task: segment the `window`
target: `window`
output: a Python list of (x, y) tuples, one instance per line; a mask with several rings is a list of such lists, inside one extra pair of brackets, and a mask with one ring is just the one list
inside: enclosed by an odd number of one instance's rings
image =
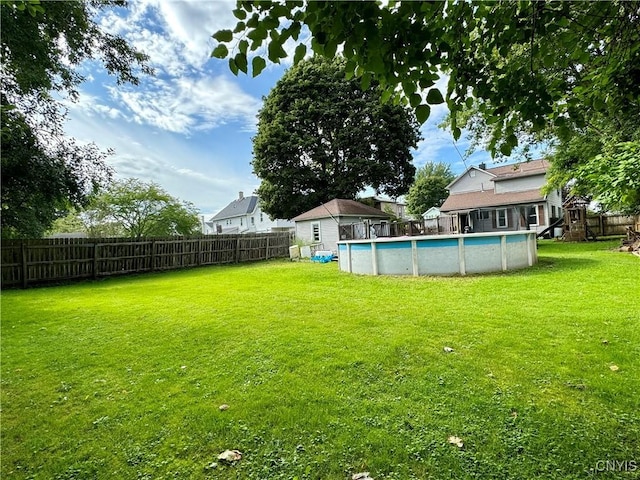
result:
[(263, 219), (263, 214), (261, 211), (260, 216), (260, 222), (261, 222), (265, 221)]
[(556, 206), (552, 205), (552, 218), (556, 218)]
[(240, 217), (240, 225), (243, 226), (243, 219), (244, 218)]
[(500, 228), (507, 228), (508, 224), (507, 209), (499, 209), (496, 211), (497, 217), (497, 227)]
[(537, 205), (538, 215), (538, 225), (542, 225), (542, 226), (546, 225), (545, 213), (545, 209), (544, 205), (540, 204), (542, 205)]
[(319, 242), (321, 238), (320, 237), (320, 224), (318, 223), (313, 223), (312, 226), (312, 238), (314, 242)]
[(484, 210), (479, 212), (479, 219), (484, 220), (488, 220), (489, 218), (489, 211)]
[(255, 223), (254, 217), (251, 217), (251, 225), (254, 225)]
[(527, 210), (528, 225), (538, 225), (538, 216), (537, 207), (535, 206), (529, 206)]

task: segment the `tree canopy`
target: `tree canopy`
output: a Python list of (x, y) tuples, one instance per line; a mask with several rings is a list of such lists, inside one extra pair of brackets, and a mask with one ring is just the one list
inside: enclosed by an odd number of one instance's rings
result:
[(344, 72), (344, 61), (317, 58), (303, 61), (288, 70), (266, 98), (259, 114), (258, 131), (253, 141), (253, 170), (262, 181), (257, 191), (262, 203), (262, 209), (273, 218), (291, 218), (334, 198), (354, 199), (366, 186), (393, 197), (406, 193), (414, 178), (411, 149), (416, 147), (419, 140), (418, 126), (411, 112), (402, 106), (380, 102), (380, 91), (373, 84), (364, 90), (356, 79), (346, 80)]
[(551, 166), (548, 176), (547, 190), (558, 188), (568, 185), (572, 194), (589, 197), (598, 203), (602, 210), (631, 214), (640, 214), (640, 125), (638, 121), (640, 114), (640, 108), (635, 118), (628, 118), (624, 121), (614, 121), (610, 118), (599, 116), (592, 118), (584, 128), (576, 128), (555, 138), (552, 150), (550, 154)]
[(126, 5), (124, 1), (95, 2), (91, 1), (41, 2), (34, 0), (16, 0), (0, 2), (0, 13), (2, 29), (0, 58), (2, 62), (0, 73), (2, 83), (2, 236), (25, 237), (41, 235), (55, 219), (72, 207), (86, 204), (91, 194), (108, 181), (111, 172), (104, 162), (109, 152), (101, 152), (94, 144), (80, 145), (64, 135), (63, 128), (66, 112), (61, 103), (53, 98), (52, 91), (59, 97), (77, 98), (77, 87), (84, 79), (76, 67), (86, 60), (98, 59), (119, 82), (137, 83), (139, 73), (153, 73), (147, 65), (147, 56), (135, 50), (121, 37), (102, 31), (93, 18), (101, 9)]
[[(531, 131), (541, 132), (551, 124), (560, 127), (569, 124), (584, 125), (592, 111), (607, 112), (637, 106), (640, 93), (640, 2), (636, 0), (601, 2), (542, 2), (536, 1), (504, 2), (417, 2), (393, 1), (386, 2), (238, 1), (234, 14), (239, 21), (233, 30), (221, 30), (212, 35), (218, 43), (211, 55), (218, 58), (228, 58), (233, 73), (248, 72), (250, 57), (253, 76), (265, 69), (266, 57), (275, 64), (288, 57), (284, 42), (296, 43), (294, 61), (300, 61), (308, 51), (302, 35), (303, 28), (311, 34), (311, 48), (316, 55), (333, 57), (339, 52), (346, 60), (345, 73), (357, 76), (365, 90), (374, 79), (380, 84), (384, 98), (394, 97), (400, 89), (405, 101), (414, 107), (420, 123), (428, 118), (431, 105), (446, 102), (451, 114), (450, 127), (456, 139), (462, 134), (457, 113), (477, 101), (491, 137), (487, 147), (493, 153), (509, 154), (518, 142), (517, 131), (524, 126)], [(449, 76), (446, 92), (437, 91), (434, 83), (444, 75)]]
[[(144, 182), (134, 178), (113, 182), (108, 189), (93, 198), (85, 210), (71, 213), (73, 219), (80, 219), (86, 232), (93, 236), (122, 236), (134, 238), (154, 236), (187, 235), (200, 232), (200, 222), (197, 209), (190, 202), (184, 202), (170, 195), (156, 184)], [(77, 227), (78, 223), (67, 219), (63, 225)]]
[(27, 123), (23, 114), (16, 109), (2, 108), (2, 134), (1, 161), (2, 182), (1, 197), (1, 225), (3, 238), (29, 237), (34, 238), (41, 237), (55, 219), (68, 209), (69, 205), (85, 203), (86, 192), (94, 190), (97, 185), (105, 182), (111, 173), (104, 163), (104, 154), (93, 145), (78, 146), (72, 140), (47, 146), (39, 139)]
[(447, 186), (455, 178), (448, 164), (429, 162), (417, 170), (414, 183), (412, 184), (406, 197), (407, 207), (408, 212), (414, 215), (420, 215), (427, 211), (431, 207), (438, 207), (442, 205), (448, 196)]

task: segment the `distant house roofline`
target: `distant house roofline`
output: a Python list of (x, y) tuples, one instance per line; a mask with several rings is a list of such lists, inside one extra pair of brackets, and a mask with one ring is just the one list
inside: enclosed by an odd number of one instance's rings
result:
[(214, 222), (233, 218), (242, 216), (253, 213), (255, 211), (259, 201), (259, 197), (254, 195), (246, 197), (244, 197), (241, 191), (239, 197), (230, 203), (214, 216), (210, 218), (209, 222)]

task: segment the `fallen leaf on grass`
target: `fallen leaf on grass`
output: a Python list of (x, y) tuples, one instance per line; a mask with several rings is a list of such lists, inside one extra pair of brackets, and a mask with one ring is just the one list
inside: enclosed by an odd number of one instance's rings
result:
[(611, 371), (615, 371), (614, 372), (619, 370), (619, 367), (616, 365), (612, 365), (609, 367)]
[(223, 404), (219, 406), (219, 410), (221, 411), (225, 411), (225, 410), (229, 409), (229, 405), (225, 404)]
[(231, 463), (234, 462), (238, 461), (242, 458), (242, 454), (240, 451), (236, 450), (225, 450), (225, 451), (219, 454), (218, 456), (218, 460)]
[(464, 444), (463, 443), (462, 439), (456, 436), (449, 436), (448, 438), (448, 442), (451, 444), (455, 445), (460, 448), (462, 448)]
[(449, 353), (453, 352), (454, 350), (453, 348), (446, 346), (443, 348), (444, 352)]

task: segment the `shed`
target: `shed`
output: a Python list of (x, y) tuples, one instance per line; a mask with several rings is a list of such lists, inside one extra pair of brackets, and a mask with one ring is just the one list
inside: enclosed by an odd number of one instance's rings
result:
[(324, 250), (337, 251), (337, 242), (342, 239), (359, 238), (368, 238), (370, 228), (374, 225), (388, 224), (390, 216), (384, 212), (354, 200), (342, 199), (334, 199), (299, 215), (294, 218), (296, 238), (304, 242), (322, 244)]

